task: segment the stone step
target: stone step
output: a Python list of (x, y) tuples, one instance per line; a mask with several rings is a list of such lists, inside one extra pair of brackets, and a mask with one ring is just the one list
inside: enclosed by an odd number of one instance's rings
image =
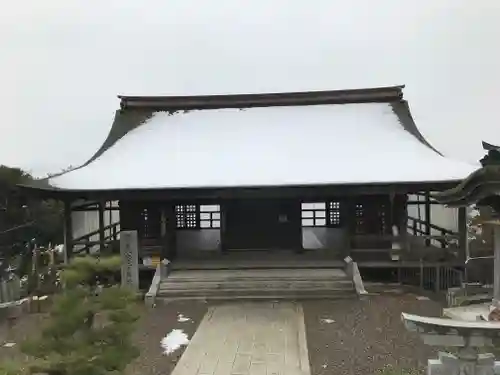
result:
[(257, 270), (200, 270), (196, 271), (192, 270), (184, 271), (172, 271), (169, 277), (170, 279), (189, 280), (195, 280), (199, 279), (206, 280), (218, 279), (235, 280), (260, 279), (272, 279), (274, 278), (282, 280), (287, 279), (310, 280), (322, 279), (346, 279), (346, 274), (342, 270), (336, 269), (324, 269), (320, 270), (302, 269), (291, 270), (275, 269), (270, 269), (266, 270), (261, 269)]
[(226, 289), (219, 291), (200, 289), (202, 290), (187, 290), (171, 292), (165, 291), (160, 289), (157, 298), (163, 298), (167, 299), (176, 298), (205, 298), (209, 299), (216, 298), (218, 299), (223, 298), (231, 299), (244, 298), (292, 298), (290, 299), (299, 298), (330, 298), (353, 297), (357, 297), (353, 290), (343, 289), (320, 290), (312, 289), (299, 291), (295, 290), (274, 289), (256, 290)]
[(228, 278), (224, 277), (214, 277), (206, 278), (202, 277), (184, 278), (179, 278), (174, 275), (167, 278), (171, 282), (180, 282), (184, 283), (203, 282), (249, 282), (253, 281), (258, 282), (278, 281), (289, 282), (308, 282), (306, 281), (315, 282), (341, 282), (347, 279), (346, 277), (339, 278), (315, 277), (307, 278), (309, 277), (232, 277)]
[(227, 295), (220, 293), (222, 294), (212, 294), (204, 296), (170, 296), (158, 295), (155, 302), (160, 304), (175, 301), (191, 300), (208, 301), (226, 301), (243, 300), (247, 301), (270, 300), (274, 301), (283, 300), (323, 300), (327, 299), (344, 300), (349, 300), (358, 298), (355, 293), (329, 294), (316, 294), (312, 295), (298, 294), (265, 295), (259, 294), (248, 294), (244, 295), (240, 294), (236, 295)]
[(165, 290), (177, 290), (202, 289), (210, 290), (211, 289), (258, 289), (256, 290), (273, 288), (274, 289), (318, 289), (327, 290), (332, 288), (341, 289), (353, 289), (352, 281), (346, 280), (345, 281), (315, 282), (305, 281), (299, 282), (295, 281), (291, 282), (275, 281), (266, 281), (258, 282), (254, 281), (242, 282), (237, 283), (220, 281), (218, 282), (205, 282), (201, 281), (196, 283), (168, 282), (164, 282), (160, 284), (160, 289)]
[(301, 269), (285, 270), (281, 269), (215, 270), (174, 270), (169, 275), (160, 285), (157, 297), (164, 300), (179, 299), (277, 299), (284, 298), (288, 299), (321, 298), (345, 298), (356, 297), (356, 293), (352, 282), (341, 269), (326, 269)]
[(250, 274), (230, 275), (197, 274), (189, 275), (183, 275), (174, 271), (169, 276), (170, 279), (174, 279), (186, 281), (193, 280), (201, 279), (206, 280), (216, 280), (220, 279), (235, 280), (247, 280), (251, 279), (262, 280), (272, 279), (291, 280), (295, 279), (300, 280), (341, 280), (346, 278), (346, 275), (326, 275), (322, 274), (316, 275), (312, 274), (298, 275), (288, 274), (290, 275), (282, 274), (271, 275), (261, 274)]

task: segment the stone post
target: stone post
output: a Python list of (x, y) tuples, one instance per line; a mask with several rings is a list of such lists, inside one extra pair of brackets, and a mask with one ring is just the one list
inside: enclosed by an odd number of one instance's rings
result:
[(493, 230), (494, 236), (493, 240), (494, 254), (494, 268), (493, 275), (494, 281), (493, 304), (494, 308), (500, 308), (500, 223), (493, 224)]
[(120, 234), (120, 252), (122, 261), (121, 278), (121, 285), (137, 291), (139, 290), (139, 274), (138, 239), (137, 231), (122, 231)]

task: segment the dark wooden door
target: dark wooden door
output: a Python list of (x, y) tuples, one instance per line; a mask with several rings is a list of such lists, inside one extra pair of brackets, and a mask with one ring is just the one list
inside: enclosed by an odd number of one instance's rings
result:
[(224, 211), (224, 225), (223, 238), (224, 248), (228, 250), (241, 250), (288, 249), (293, 250), (301, 248), (302, 242), (302, 237), (300, 217), (300, 202), (292, 200), (258, 199), (242, 199), (225, 201), (222, 207)]

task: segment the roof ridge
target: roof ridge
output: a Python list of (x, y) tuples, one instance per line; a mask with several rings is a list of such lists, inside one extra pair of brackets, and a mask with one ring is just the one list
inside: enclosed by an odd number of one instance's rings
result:
[(357, 89), (290, 92), (259, 93), (251, 94), (229, 94), (207, 95), (179, 96), (135, 96), (119, 95), (121, 109), (144, 109), (170, 111), (201, 109), (234, 108), (242, 108), (280, 106), (318, 105), (323, 104), (337, 104), (383, 102), (392, 102), (402, 100), (404, 85)]

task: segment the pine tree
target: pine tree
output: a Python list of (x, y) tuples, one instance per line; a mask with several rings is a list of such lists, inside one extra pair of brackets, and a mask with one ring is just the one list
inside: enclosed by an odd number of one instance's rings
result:
[(111, 275), (117, 272), (116, 266), (120, 264), (115, 257), (99, 259), (87, 257), (75, 260), (62, 274), (62, 280), (66, 285), (66, 290), (55, 299), (47, 325), (43, 328), (39, 336), (21, 344), (22, 352), (36, 359), (29, 366), (29, 374), (66, 375), (95, 375), (120, 374), (131, 361), (139, 355), (139, 350), (132, 345), (131, 336), (139, 316), (137, 312), (137, 296), (133, 292), (117, 286), (110, 286)]

